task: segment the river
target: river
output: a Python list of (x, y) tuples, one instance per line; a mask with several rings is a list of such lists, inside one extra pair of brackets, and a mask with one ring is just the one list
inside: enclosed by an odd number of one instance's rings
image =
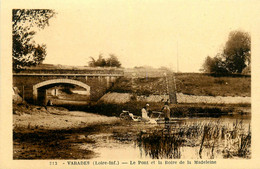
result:
[(201, 159), (199, 158), (208, 159), (239, 158), (251, 158), (251, 136), (250, 132), (251, 116), (238, 116), (225, 116), (218, 118), (177, 118), (173, 119), (172, 123), (168, 125), (162, 124), (149, 124), (142, 122), (124, 122), (123, 125), (117, 126), (110, 126), (105, 131), (91, 134), (87, 136), (90, 140), (95, 140), (95, 143), (83, 143), (80, 147), (80, 149), (95, 151), (95, 156), (91, 159), (95, 160), (104, 159), (115, 159), (119, 160), (134, 159)]

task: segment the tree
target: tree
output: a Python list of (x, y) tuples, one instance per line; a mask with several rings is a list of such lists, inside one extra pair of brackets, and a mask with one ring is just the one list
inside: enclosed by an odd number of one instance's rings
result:
[(91, 58), (91, 62), (90, 60), (88, 65), (91, 67), (120, 67), (121, 65), (121, 64), (116, 55), (112, 54), (109, 55), (110, 57), (106, 59), (104, 59), (102, 54), (100, 54), (98, 59), (96, 61), (93, 57), (89, 57)]
[(221, 54), (218, 54), (218, 55), (212, 58), (209, 55), (205, 60), (205, 61), (203, 65), (203, 68), (204, 72), (209, 73), (227, 73), (227, 71), (225, 67), (225, 63), (222, 59)]
[(113, 67), (120, 67), (121, 65), (121, 64), (118, 59), (116, 55), (115, 54), (111, 54), (108, 56), (110, 56), (106, 61), (106, 66)]
[(92, 57), (89, 58), (92, 60), (88, 62), (88, 65), (91, 67), (95, 67), (96, 60)]
[(214, 62), (212, 57), (208, 56), (207, 57), (204, 62), (203, 67), (203, 71), (207, 73), (212, 73), (215, 68), (217, 64), (217, 63)]
[(102, 54), (100, 54), (98, 59), (96, 61), (93, 57), (89, 57), (91, 58), (91, 62), (90, 60), (89, 65), (91, 67), (105, 67), (106, 65), (106, 60), (104, 59)]
[(234, 31), (229, 34), (229, 38), (225, 45), (224, 51), (223, 51), (226, 64), (227, 70), (232, 73), (241, 73), (245, 67), (249, 65), (251, 61), (251, 40), (250, 35), (246, 32), (238, 31)]
[(101, 67), (105, 67), (106, 65), (106, 60), (104, 59), (102, 54), (100, 54), (98, 59), (96, 61), (95, 66)]
[(49, 19), (53, 17), (55, 14), (54, 10), (48, 9), (12, 9), (12, 24), (13, 32), (12, 30), (13, 41), (12, 52), (13, 66), (13, 70), (17, 70), (25, 66), (29, 66), (36, 65), (40, 63), (45, 59), (46, 53), (46, 45), (44, 44), (40, 45), (33, 41), (33, 38), (36, 33), (37, 29), (43, 29), (49, 25)]
[(212, 73), (241, 73), (244, 69), (250, 65), (251, 61), (251, 40), (250, 36), (247, 32), (237, 31), (232, 31), (234, 32), (230, 32), (229, 37), (222, 52), (218, 54), (213, 58), (212, 58), (208, 56), (205, 61), (203, 65), (203, 68), (205, 72)]

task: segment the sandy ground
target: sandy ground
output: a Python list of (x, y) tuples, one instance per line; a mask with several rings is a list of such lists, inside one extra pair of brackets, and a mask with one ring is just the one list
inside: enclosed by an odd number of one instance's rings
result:
[(73, 111), (68, 111), (65, 109), (58, 109), (51, 107), (47, 107), (47, 111), (45, 108), (37, 107), (31, 107), (27, 109), (23, 109), (22, 105), (18, 111), (17, 107), (13, 116), (13, 125), (14, 129), (26, 129), (35, 130), (39, 129), (48, 130), (60, 130), (65, 129), (82, 128), (94, 125), (103, 124), (108, 124), (115, 123), (120, 120), (116, 117), (109, 117), (96, 114), (83, 112)]
[(88, 138), (87, 135), (94, 131), (98, 131), (100, 127), (106, 129), (106, 126), (110, 126), (118, 124), (121, 121), (116, 117), (109, 117), (90, 113), (75, 111), (69, 111), (63, 108), (57, 107), (44, 107), (25, 104), (14, 104), (13, 111), (13, 158), (16, 159), (88, 159), (96, 156), (95, 152), (87, 149), (79, 149), (79, 146), (84, 143), (94, 143), (95, 141)]

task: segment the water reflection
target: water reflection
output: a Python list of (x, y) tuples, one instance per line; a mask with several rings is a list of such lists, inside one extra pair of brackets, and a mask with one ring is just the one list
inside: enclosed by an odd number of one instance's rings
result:
[(146, 132), (140, 132), (136, 140), (136, 144), (140, 149), (140, 155), (143, 156), (143, 151), (145, 156), (148, 156), (153, 159), (173, 159), (186, 158), (189, 153), (195, 154), (191, 158), (208, 158), (212, 159), (217, 158), (251, 158), (251, 134), (250, 125), (247, 121), (235, 119), (231, 119), (227, 120), (216, 119), (198, 120), (191, 119), (189, 120), (178, 120), (174, 121), (170, 124), (166, 124), (163, 129), (159, 130), (153, 130)]
[(200, 118), (174, 119), (167, 127), (163, 124), (154, 125), (136, 122), (118, 126), (114, 126), (105, 133), (96, 133), (87, 137), (95, 141), (95, 143), (82, 145), (82, 148), (91, 150), (97, 153), (96, 159), (116, 159), (120, 160), (131, 159), (206, 159), (237, 158), (251, 158), (251, 139), (250, 118)]
[(172, 158), (179, 158), (181, 157), (180, 148), (185, 140), (183, 139), (179, 136), (171, 135), (166, 135), (162, 134), (160, 135), (156, 134), (152, 134), (150, 135), (140, 135), (138, 139), (137, 138), (138, 146), (138, 147), (143, 148), (145, 151), (145, 155), (147, 156), (148, 154), (151, 158), (155, 159)]

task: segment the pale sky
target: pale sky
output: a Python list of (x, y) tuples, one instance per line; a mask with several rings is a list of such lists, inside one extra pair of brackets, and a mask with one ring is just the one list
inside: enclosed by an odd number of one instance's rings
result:
[(134, 0), (130, 1), (108, 0), (110, 1), (87, 1), (68, 1), (52, 7), (58, 14), (50, 20), (50, 26), (39, 32), (35, 38), (36, 42), (47, 44), (47, 55), (44, 63), (87, 66), (90, 56), (97, 58), (101, 52), (105, 57), (111, 53), (116, 54), (124, 67), (130, 67), (146, 65), (155, 67), (166, 66), (176, 70), (177, 60), (177, 55), (179, 59), (179, 71), (184, 72), (198, 72), (207, 56), (213, 56), (222, 49), (228, 37), (229, 32), (235, 30), (242, 30), (250, 33), (252, 28), (251, 18), (257, 14), (253, 3), (246, 3), (246, 1), (185, 1)]

